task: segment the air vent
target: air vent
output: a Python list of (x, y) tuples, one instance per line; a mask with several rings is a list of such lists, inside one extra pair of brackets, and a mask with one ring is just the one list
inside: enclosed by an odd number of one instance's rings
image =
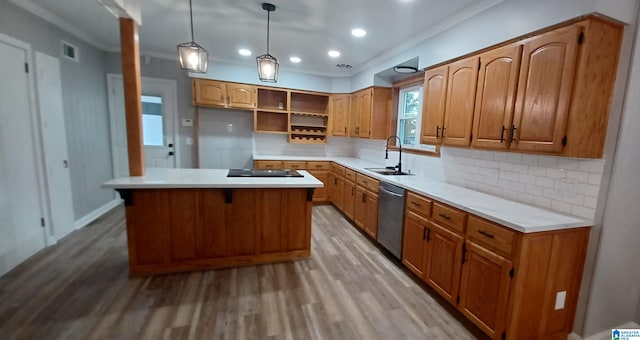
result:
[(335, 66), (339, 68), (343, 68), (347, 69), (352, 68), (352, 65), (346, 64), (338, 64)]
[(65, 41), (62, 41), (62, 52), (63, 56), (74, 61), (79, 62), (78, 51), (77, 47)]

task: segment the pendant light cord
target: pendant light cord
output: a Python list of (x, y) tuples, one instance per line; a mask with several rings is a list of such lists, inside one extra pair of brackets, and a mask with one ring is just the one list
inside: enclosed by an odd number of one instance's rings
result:
[(189, 0), (190, 6), (190, 18), (191, 32), (192, 42), (194, 42), (195, 41), (194, 36), (193, 22), (192, 5), (192, 0)]
[(267, 10), (268, 14), (268, 18), (267, 33), (267, 55), (269, 55), (269, 35), (270, 19), (270, 10)]

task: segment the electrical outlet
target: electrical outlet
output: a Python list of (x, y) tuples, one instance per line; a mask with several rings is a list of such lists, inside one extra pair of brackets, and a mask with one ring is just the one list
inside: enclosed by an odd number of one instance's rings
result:
[(566, 291), (561, 291), (556, 294), (555, 307), (554, 309), (556, 310), (560, 310), (564, 308), (565, 307), (566, 295)]

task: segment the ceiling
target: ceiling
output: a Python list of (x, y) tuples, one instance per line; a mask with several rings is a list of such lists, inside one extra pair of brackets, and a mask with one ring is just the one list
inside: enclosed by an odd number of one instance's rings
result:
[[(365, 67), (389, 57), (407, 47), (407, 42), (417, 42), (427, 37), (428, 33), (445, 27), (487, 8), (499, 0), (298, 0), (294, 1), (272, 0), (277, 10), (271, 13), (270, 38), (270, 53), (280, 61), (281, 68), (299, 72), (332, 76), (348, 76)], [(255, 64), (255, 57), (266, 52), (267, 12), (261, 8), (261, 0), (193, 0), (195, 41), (209, 51), (211, 66), (217, 61), (250, 65)], [(189, 30), (189, 0), (141, 0), (142, 24), (139, 30), (141, 54), (175, 58), (177, 44), (191, 40)], [(119, 32), (117, 20), (95, 0), (30, 0), (35, 4), (49, 11), (80, 31), (97, 45), (116, 51), (119, 45)], [(365, 37), (357, 38), (351, 35), (352, 28), (364, 28), (367, 33)], [(339, 58), (331, 58), (326, 54), (331, 48), (342, 52)], [(253, 51), (251, 56), (242, 56), (237, 52), (241, 47)], [(303, 60), (300, 64), (289, 62), (289, 56), (298, 56)], [(336, 64), (349, 64), (353, 68), (337, 68)]]

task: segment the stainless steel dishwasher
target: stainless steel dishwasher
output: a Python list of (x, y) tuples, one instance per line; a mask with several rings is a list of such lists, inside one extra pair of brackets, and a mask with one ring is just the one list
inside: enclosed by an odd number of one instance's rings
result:
[(400, 259), (402, 251), (402, 246), (405, 194), (405, 189), (385, 182), (380, 182), (379, 187), (378, 225), (377, 240), (380, 244), (388, 250), (395, 256)]

